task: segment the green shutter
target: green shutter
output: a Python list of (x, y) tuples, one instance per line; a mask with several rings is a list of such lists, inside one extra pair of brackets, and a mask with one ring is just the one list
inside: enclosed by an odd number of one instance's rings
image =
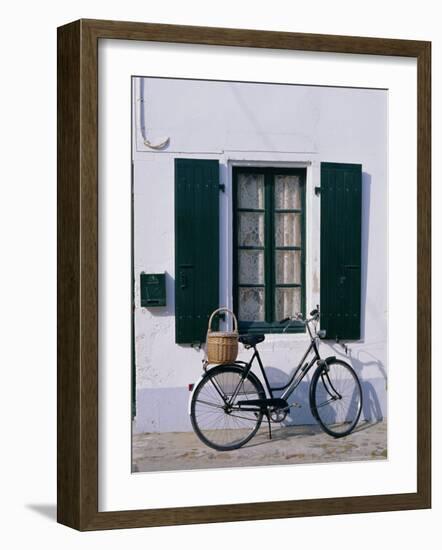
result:
[(176, 342), (181, 344), (201, 342), (205, 341), (209, 314), (219, 306), (219, 166), (217, 160), (175, 159), (175, 306)]
[(326, 339), (360, 339), (361, 281), (361, 217), (362, 195), (362, 166), (357, 164), (321, 163), (321, 241), (320, 296), (321, 329), (326, 329)]

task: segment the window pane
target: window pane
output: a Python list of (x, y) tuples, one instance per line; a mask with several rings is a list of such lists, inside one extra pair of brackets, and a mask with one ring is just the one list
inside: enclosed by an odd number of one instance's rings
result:
[(264, 250), (239, 250), (239, 284), (264, 284)]
[(264, 321), (264, 288), (247, 288), (239, 287), (239, 321)]
[(277, 250), (275, 252), (276, 274), (276, 284), (301, 284), (301, 251)]
[(287, 317), (295, 315), (297, 313), (301, 312), (301, 288), (275, 288), (275, 321), (279, 321)]
[(300, 176), (292, 175), (275, 175), (275, 209), (301, 209)]
[(301, 246), (301, 215), (294, 213), (285, 213), (281, 214), (275, 213), (275, 242), (276, 246)]
[(238, 238), (240, 246), (264, 246), (264, 213), (246, 212), (238, 212)]
[(264, 209), (264, 174), (240, 174), (238, 177), (238, 204), (239, 208), (243, 208)]

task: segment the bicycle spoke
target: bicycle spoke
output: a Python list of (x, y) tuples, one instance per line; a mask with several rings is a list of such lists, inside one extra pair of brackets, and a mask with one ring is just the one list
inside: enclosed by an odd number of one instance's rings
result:
[(218, 382), (216, 380), (212, 379), (211, 378), (211, 382), (213, 386), (216, 390), (224, 402), (226, 402), (226, 396), (218, 386)]
[(362, 406), (362, 395), (359, 383), (356, 375), (352, 369), (345, 363), (337, 361), (328, 366), (327, 371), (323, 371), (315, 378), (314, 399), (314, 404), (320, 425), (331, 435), (338, 436), (346, 435), (352, 431), (359, 418)]
[(251, 438), (259, 427), (262, 419), (262, 411), (252, 412), (242, 411), (234, 405), (238, 399), (245, 400), (256, 399), (265, 395), (263, 390), (248, 378), (244, 379), (242, 370), (234, 367), (223, 367), (212, 371), (196, 390), (193, 396), (191, 408), (191, 419), (195, 431), (203, 442), (219, 450), (225, 450), (239, 447)]
[(336, 401), (337, 398), (333, 397), (328, 400), (316, 405), (317, 409), (318, 408), (322, 407), (332, 402)]
[(247, 417), (240, 416), (238, 415), (230, 414), (229, 416), (232, 418), (245, 419), (243, 420), (252, 421), (256, 422), (256, 416), (252, 417), (253, 416)]
[(197, 402), (213, 407), (220, 408), (218, 409), (223, 409), (223, 406), (208, 402), (204, 400), (198, 399)]

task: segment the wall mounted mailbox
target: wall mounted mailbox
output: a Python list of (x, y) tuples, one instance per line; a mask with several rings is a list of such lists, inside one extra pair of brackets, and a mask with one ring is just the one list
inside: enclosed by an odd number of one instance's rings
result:
[(166, 305), (165, 273), (151, 274), (141, 273), (140, 277), (141, 307), (158, 307)]

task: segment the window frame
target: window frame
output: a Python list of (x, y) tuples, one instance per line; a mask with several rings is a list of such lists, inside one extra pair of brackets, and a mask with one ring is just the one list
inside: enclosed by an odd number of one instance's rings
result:
[[(233, 305), (234, 311), (238, 318), (239, 333), (282, 333), (285, 327), (278, 321), (269, 321), (275, 310), (275, 288), (301, 288), (301, 313), (305, 318), (306, 308), (306, 191), (307, 169), (297, 167), (255, 166), (232, 166), (232, 209), (233, 231), (232, 247), (233, 291)], [(265, 304), (264, 311), (266, 321), (240, 321), (238, 313), (239, 287), (239, 253), (241, 249), (238, 244), (238, 211), (257, 211), (264, 213), (264, 247), (246, 247), (252, 249), (264, 249), (264, 285), (243, 285), (249, 287), (265, 287)], [(264, 209), (238, 209), (238, 175), (243, 174), (253, 174), (264, 174)], [(295, 175), (299, 177), (301, 197), (301, 209), (275, 209), (274, 190), (275, 175)], [(275, 214), (277, 213), (288, 213), (292, 212), (301, 214), (301, 247), (290, 246), (286, 247), (275, 246)], [(280, 249), (301, 251), (301, 284), (276, 284), (276, 276), (275, 251)], [(284, 332), (291, 333), (305, 333), (305, 325), (300, 322), (293, 322)], [(270, 257), (265, 252), (269, 247), (271, 251)], [(269, 287), (272, 292), (267, 292)]]

